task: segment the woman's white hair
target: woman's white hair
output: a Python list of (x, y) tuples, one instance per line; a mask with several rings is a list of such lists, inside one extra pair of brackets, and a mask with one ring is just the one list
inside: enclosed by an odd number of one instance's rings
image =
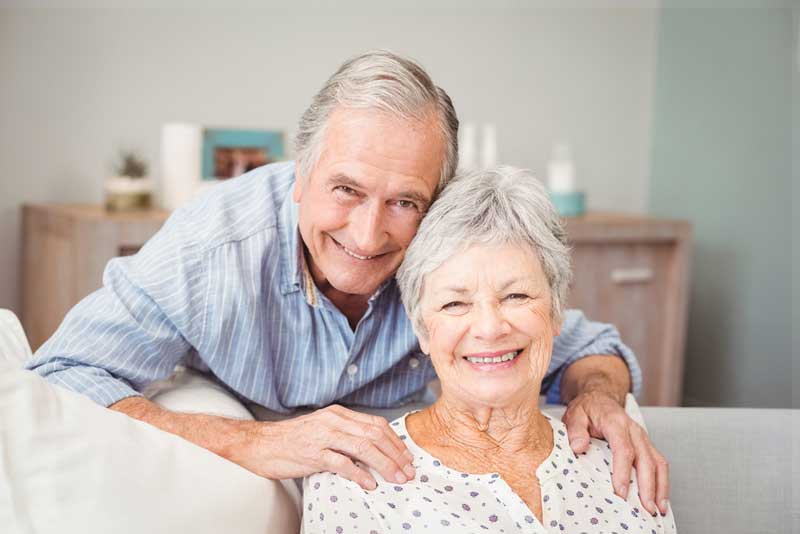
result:
[(512, 244), (532, 249), (540, 260), (551, 291), (551, 316), (560, 323), (572, 275), (569, 249), (562, 223), (542, 184), (529, 171), (508, 166), (499, 167), (457, 175), (445, 188), (422, 221), (415, 237), (408, 248), (403, 262), (396, 275), (403, 303), (417, 335), (427, 336), (420, 309), (425, 277), (456, 254), (476, 244), (487, 245)]
[(308, 176), (321, 155), (327, 122), (334, 110), (340, 105), (358, 109), (375, 109), (407, 119), (424, 122), (434, 116), (437, 122), (444, 142), (445, 152), (437, 191), (441, 190), (455, 173), (458, 157), (457, 141), (458, 121), (452, 102), (446, 92), (434, 84), (425, 70), (414, 61), (384, 50), (377, 50), (364, 53), (345, 62), (314, 97), (300, 120), (294, 142), (298, 172), (302, 175)]

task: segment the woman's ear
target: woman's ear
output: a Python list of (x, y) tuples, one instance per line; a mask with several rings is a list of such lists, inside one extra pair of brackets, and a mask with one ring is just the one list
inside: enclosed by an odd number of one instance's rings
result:
[(553, 323), (553, 336), (556, 337), (560, 335), (561, 329), (562, 324), (560, 318), (558, 320), (554, 320)]

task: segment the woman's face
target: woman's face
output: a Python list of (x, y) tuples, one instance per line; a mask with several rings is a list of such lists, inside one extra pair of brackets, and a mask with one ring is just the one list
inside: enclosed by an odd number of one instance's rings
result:
[(553, 338), (559, 334), (559, 326), (552, 321), (550, 288), (537, 255), (532, 250), (509, 244), (497, 246), (475, 245), (455, 255), (425, 278), (421, 306), (427, 336), (420, 340), (421, 348), (430, 355), (442, 385), (443, 394), (455, 395), (466, 403), (494, 407), (507, 406), (515, 400), (528, 398), (532, 392), (537, 395), (550, 361)]

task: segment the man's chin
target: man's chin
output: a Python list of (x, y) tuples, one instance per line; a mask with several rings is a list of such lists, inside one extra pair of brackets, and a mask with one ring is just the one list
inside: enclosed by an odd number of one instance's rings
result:
[(373, 295), (381, 285), (382, 281), (374, 281), (366, 282), (363, 280), (333, 280), (329, 279), (328, 281), (333, 289), (340, 293), (346, 294), (352, 296), (369, 297)]

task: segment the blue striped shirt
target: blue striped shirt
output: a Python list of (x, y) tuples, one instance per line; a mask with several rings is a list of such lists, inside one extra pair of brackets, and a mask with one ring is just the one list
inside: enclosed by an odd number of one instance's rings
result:
[[(318, 407), (333, 403), (385, 408), (420, 399), (435, 374), (429, 359), (423, 356), (402, 305), (394, 278), (384, 282), (370, 299), (366, 313), (353, 331), (346, 317), (314, 285), (306, 267), (298, 227), (298, 210), (290, 192), (295, 179), (293, 162), (268, 165), (217, 186), (187, 206), (176, 211), (136, 255), (112, 259), (104, 270), (103, 287), (85, 298), (70, 311), (55, 334), (36, 353), (26, 366), (50, 381), (87, 396), (105, 406), (138, 394), (151, 382), (168, 377), (178, 363), (213, 373), (243, 400), (286, 414), (299, 407)], [(550, 402), (559, 402), (559, 377), (570, 363), (588, 354), (618, 354), (626, 360), (637, 392), (641, 375), (633, 353), (622, 344), (614, 326), (587, 321), (581, 312), (567, 311), (561, 335), (555, 340), (551, 365), (542, 387)]]

